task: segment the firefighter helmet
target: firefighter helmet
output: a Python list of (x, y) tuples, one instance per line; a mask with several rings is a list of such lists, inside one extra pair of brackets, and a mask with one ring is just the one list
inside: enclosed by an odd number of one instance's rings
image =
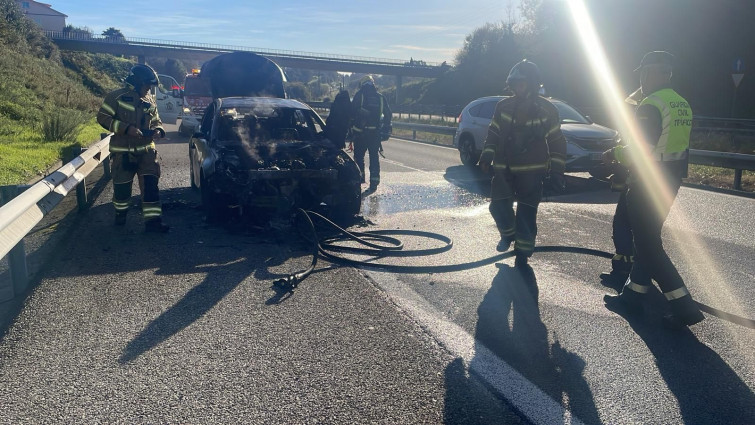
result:
[(541, 72), (536, 64), (525, 59), (513, 66), (506, 80), (507, 86), (511, 86), (515, 81), (526, 81), (528, 86), (527, 90), (531, 92), (538, 93), (542, 83)]
[(140, 88), (144, 85), (152, 85), (157, 86), (159, 83), (158, 77), (155, 71), (147, 65), (143, 64), (137, 64), (131, 68), (129, 76), (125, 80), (136, 88)]
[(374, 86), (375, 84), (374, 78), (370, 75), (366, 75), (360, 79), (360, 87), (362, 87), (366, 85), (367, 84)]

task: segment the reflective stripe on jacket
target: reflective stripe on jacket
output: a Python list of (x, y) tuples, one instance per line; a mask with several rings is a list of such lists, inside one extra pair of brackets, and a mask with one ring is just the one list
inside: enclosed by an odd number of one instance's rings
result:
[(149, 92), (143, 99), (133, 87), (129, 86), (124, 88), (113, 91), (106, 96), (97, 115), (97, 121), (104, 128), (113, 133), (110, 144), (112, 152), (120, 152), (129, 151), (134, 152), (145, 151), (151, 145), (154, 149), (154, 144), (150, 138), (128, 136), (126, 133), (129, 126), (133, 126), (141, 130), (159, 130), (164, 132), (154, 98)]
[[(508, 97), (501, 100), (497, 105), (490, 125), (480, 161), (482, 163), (491, 163), (496, 171), (508, 170), (512, 173), (563, 173), (565, 168), (566, 152), (566, 142), (560, 128), (560, 120), (557, 108), (545, 98), (537, 96), (532, 104), (524, 106), (523, 101), (515, 97)], [(526, 112), (518, 109), (522, 107), (527, 107)]]

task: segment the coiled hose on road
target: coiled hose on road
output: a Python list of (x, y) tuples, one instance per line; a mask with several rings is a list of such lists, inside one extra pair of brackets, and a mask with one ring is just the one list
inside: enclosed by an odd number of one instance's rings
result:
[[(332, 252), (346, 252), (362, 255), (370, 255), (375, 258), (396, 257), (414, 257), (432, 255), (448, 251), (453, 248), (453, 241), (446, 236), (431, 232), (411, 230), (382, 230), (359, 232), (351, 232), (339, 226), (319, 213), (298, 209), (297, 216), (303, 218), (311, 236), (302, 235), (312, 243), (312, 260), (310, 266), (306, 269), (277, 280), (273, 284), (277, 287), (291, 292), (315, 270), (319, 256), (333, 263), (360, 268), (410, 274), (427, 273), (443, 273), (467, 270), (491, 264), (514, 256), (514, 252), (510, 251), (472, 262), (456, 264), (429, 266), (391, 265), (350, 259), (336, 255)], [(613, 254), (601, 250), (572, 246), (543, 245), (535, 247), (535, 252), (558, 252), (590, 255), (608, 259), (612, 258)], [(404, 250), (403, 243), (393, 236), (400, 235), (422, 237), (443, 242), (442, 246), (434, 248), (414, 250)], [(755, 320), (745, 318), (696, 302), (702, 311), (719, 318), (755, 330)], [(337, 235), (320, 238), (312, 218), (316, 218), (334, 229), (338, 230)], [(353, 240), (365, 248), (339, 245), (338, 242)]]

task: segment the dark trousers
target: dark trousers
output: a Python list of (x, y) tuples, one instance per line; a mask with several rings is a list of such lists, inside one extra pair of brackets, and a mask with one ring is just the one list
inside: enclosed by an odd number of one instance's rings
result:
[(615, 248), (615, 254), (612, 260), (612, 268), (614, 272), (628, 275), (631, 270), (634, 256), (634, 246), (632, 229), (627, 208), (627, 191), (623, 190), (620, 195), (613, 218), (612, 225), (612, 237)]
[[(494, 175), (491, 185), (491, 201), (489, 209), (495, 221), (502, 238), (515, 241), (514, 249), (517, 255), (531, 256), (534, 250), (537, 227), (536, 221), (537, 211), (542, 195), (544, 174), (538, 173), (516, 174), (498, 172)], [(513, 206), (515, 199), (517, 203), (517, 208), (515, 213)]]
[(134, 176), (138, 175), (141, 191), (143, 217), (147, 220), (161, 217), (162, 213), (158, 185), (161, 170), (159, 156), (155, 150), (150, 150), (144, 153), (134, 154), (117, 152), (112, 154), (113, 158), (112, 170), (113, 188), (113, 205), (118, 213), (127, 213), (131, 196)]
[(362, 181), (364, 184), (366, 174), (364, 161), (365, 153), (369, 151), (369, 167), (370, 177), (369, 181), (371, 186), (377, 186), (380, 181), (380, 174), (379, 151), (381, 143), (379, 131), (364, 131), (360, 133), (356, 132), (354, 136), (354, 159), (360, 169)]
[(635, 260), (630, 275), (630, 281), (640, 285), (651, 285), (651, 279), (656, 281), (663, 292), (668, 293), (685, 286), (681, 276), (663, 248), (661, 234), (662, 228), (681, 184), (681, 177), (670, 177), (665, 180), (672, 198), (666, 199), (661, 202), (656, 202), (651, 194), (639, 184), (632, 184), (627, 193), (626, 198), (628, 215), (634, 241)]

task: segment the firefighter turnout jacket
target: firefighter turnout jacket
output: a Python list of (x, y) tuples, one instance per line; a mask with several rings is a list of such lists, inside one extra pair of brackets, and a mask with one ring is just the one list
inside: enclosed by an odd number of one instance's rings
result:
[(547, 174), (545, 173), (563, 174), (565, 169), (566, 149), (566, 142), (560, 128), (560, 119), (556, 107), (546, 99), (537, 95), (532, 102), (516, 97), (508, 97), (501, 100), (496, 107), (481, 156), (480, 163), (492, 163), (495, 173), (503, 172), (515, 174), (532, 173)]
[(142, 99), (132, 85), (112, 92), (107, 95), (97, 115), (97, 121), (102, 127), (112, 132), (110, 147), (110, 152), (143, 153), (150, 149), (154, 149), (155, 145), (150, 137), (128, 136), (127, 131), (130, 126), (134, 126), (143, 132), (147, 130), (158, 131), (164, 135), (164, 130), (158, 114), (156, 103), (153, 95), (149, 93)]
[(384, 128), (390, 128), (392, 116), (392, 112), (385, 98), (371, 85), (366, 85), (357, 92), (352, 101), (352, 131), (356, 134), (364, 132), (377, 132)]

